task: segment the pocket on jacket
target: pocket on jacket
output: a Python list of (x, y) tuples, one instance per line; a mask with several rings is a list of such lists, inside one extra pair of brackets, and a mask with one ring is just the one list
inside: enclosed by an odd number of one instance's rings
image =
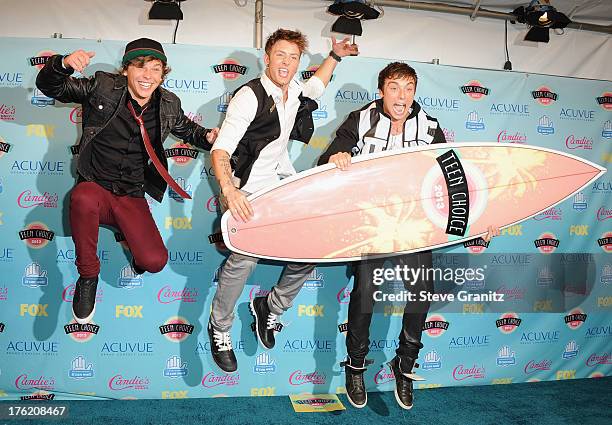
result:
[(87, 102), (87, 108), (89, 111), (85, 112), (85, 104), (84, 107), (84, 117), (82, 117), (88, 121), (86, 123), (88, 127), (98, 127), (103, 125), (113, 112), (113, 106), (111, 102), (102, 96), (91, 96)]

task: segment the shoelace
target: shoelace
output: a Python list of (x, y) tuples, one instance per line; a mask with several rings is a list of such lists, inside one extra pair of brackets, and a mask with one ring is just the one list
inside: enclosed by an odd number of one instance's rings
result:
[(272, 329), (272, 330), (276, 328), (277, 319), (277, 315), (273, 314), (274, 313), (270, 313), (268, 314), (267, 323), (267, 329)]
[(363, 390), (364, 387), (363, 382), (363, 374), (351, 374), (351, 383), (354, 388), (361, 390)]
[(82, 282), (78, 285), (79, 287), (79, 292), (80, 300), (83, 302), (89, 302), (93, 299), (95, 299), (95, 292), (93, 289), (94, 284), (86, 284)]
[(213, 338), (216, 345), (219, 351), (227, 351), (232, 350), (232, 344), (229, 332), (221, 332), (213, 329)]
[(409, 396), (412, 392), (412, 380), (411, 380), (407, 378), (402, 375), (402, 376), (398, 381), (396, 377), (396, 379), (399, 387), (398, 389), (398, 393), (399, 393), (403, 396)]

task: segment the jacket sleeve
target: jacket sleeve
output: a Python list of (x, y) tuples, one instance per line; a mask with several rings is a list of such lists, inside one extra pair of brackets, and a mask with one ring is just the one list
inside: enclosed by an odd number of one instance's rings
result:
[(180, 103), (180, 99), (177, 97), (175, 98), (179, 105), (178, 117), (171, 131), (173, 135), (187, 143), (197, 148), (208, 151), (212, 148), (212, 144), (207, 141), (206, 136), (210, 130), (203, 127), (195, 123), (185, 115)]
[(336, 136), (327, 149), (321, 156), (318, 161), (317, 165), (322, 165), (328, 163), (331, 156), (337, 153), (342, 152), (351, 153), (352, 149), (357, 145), (359, 138), (358, 130), (359, 126), (359, 111), (355, 111), (350, 113), (346, 120), (339, 127), (336, 132)]
[(435, 131), (433, 139), (432, 144), (439, 143), (446, 143), (445, 135), (444, 134), (438, 122), (438, 125)]
[(40, 90), (47, 96), (58, 100), (64, 103), (83, 103), (88, 97), (94, 89), (96, 82), (95, 77), (87, 78), (75, 78), (71, 76), (75, 71), (71, 68), (64, 68), (62, 64), (63, 55), (54, 55), (49, 58), (45, 65), (38, 74), (36, 80), (36, 87)]

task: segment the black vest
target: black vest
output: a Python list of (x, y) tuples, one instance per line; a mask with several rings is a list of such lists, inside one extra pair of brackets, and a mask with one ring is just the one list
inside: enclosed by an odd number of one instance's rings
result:
[[(246, 184), (252, 168), (260, 153), (267, 145), (279, 137), (281, 129), (277, 110), (273, 98), (267, 94), (259, 78), (250, 81), (237, 89), (234, 94), (239, 91), (242, 87), (247, 86), (254, 92), (258, 102), (256, 114), (238, 145), (231, 159), (232, 168), (234, 172), (234, 176), (240, 179), (240, 188)], [(290, 139), (300, 141), (308, 145), (314, 131), (314, 125), (311, 113), (318, 108), (317, 102), (300, 94), (299, 97), (300, 103), (293, 128), (290, 135)]]

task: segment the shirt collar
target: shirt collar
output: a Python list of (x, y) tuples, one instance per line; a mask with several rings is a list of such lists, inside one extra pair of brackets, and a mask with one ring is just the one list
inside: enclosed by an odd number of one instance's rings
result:
[[(282, 89), (272, 82), (265, 72), (263, 72), (260, 78), (263, 86), (267, 93), (276, 101), (282, 102), (283, 96)], [(290, 83), (288, 89), (290, 94), (296, 90), (299, 90), (300, 86), (298, 82), (293, 78)]]
[(141, 107), (135, 99), (131, 95), (128, 89), (127, 94), (126, 103), (131, 102), (134, 108), (137, 113), (141, 113), (144, 108), (154, 107), (158, 104), (159, 100), (159, 87), (153, 93), (149, 101), (145, 105)]

